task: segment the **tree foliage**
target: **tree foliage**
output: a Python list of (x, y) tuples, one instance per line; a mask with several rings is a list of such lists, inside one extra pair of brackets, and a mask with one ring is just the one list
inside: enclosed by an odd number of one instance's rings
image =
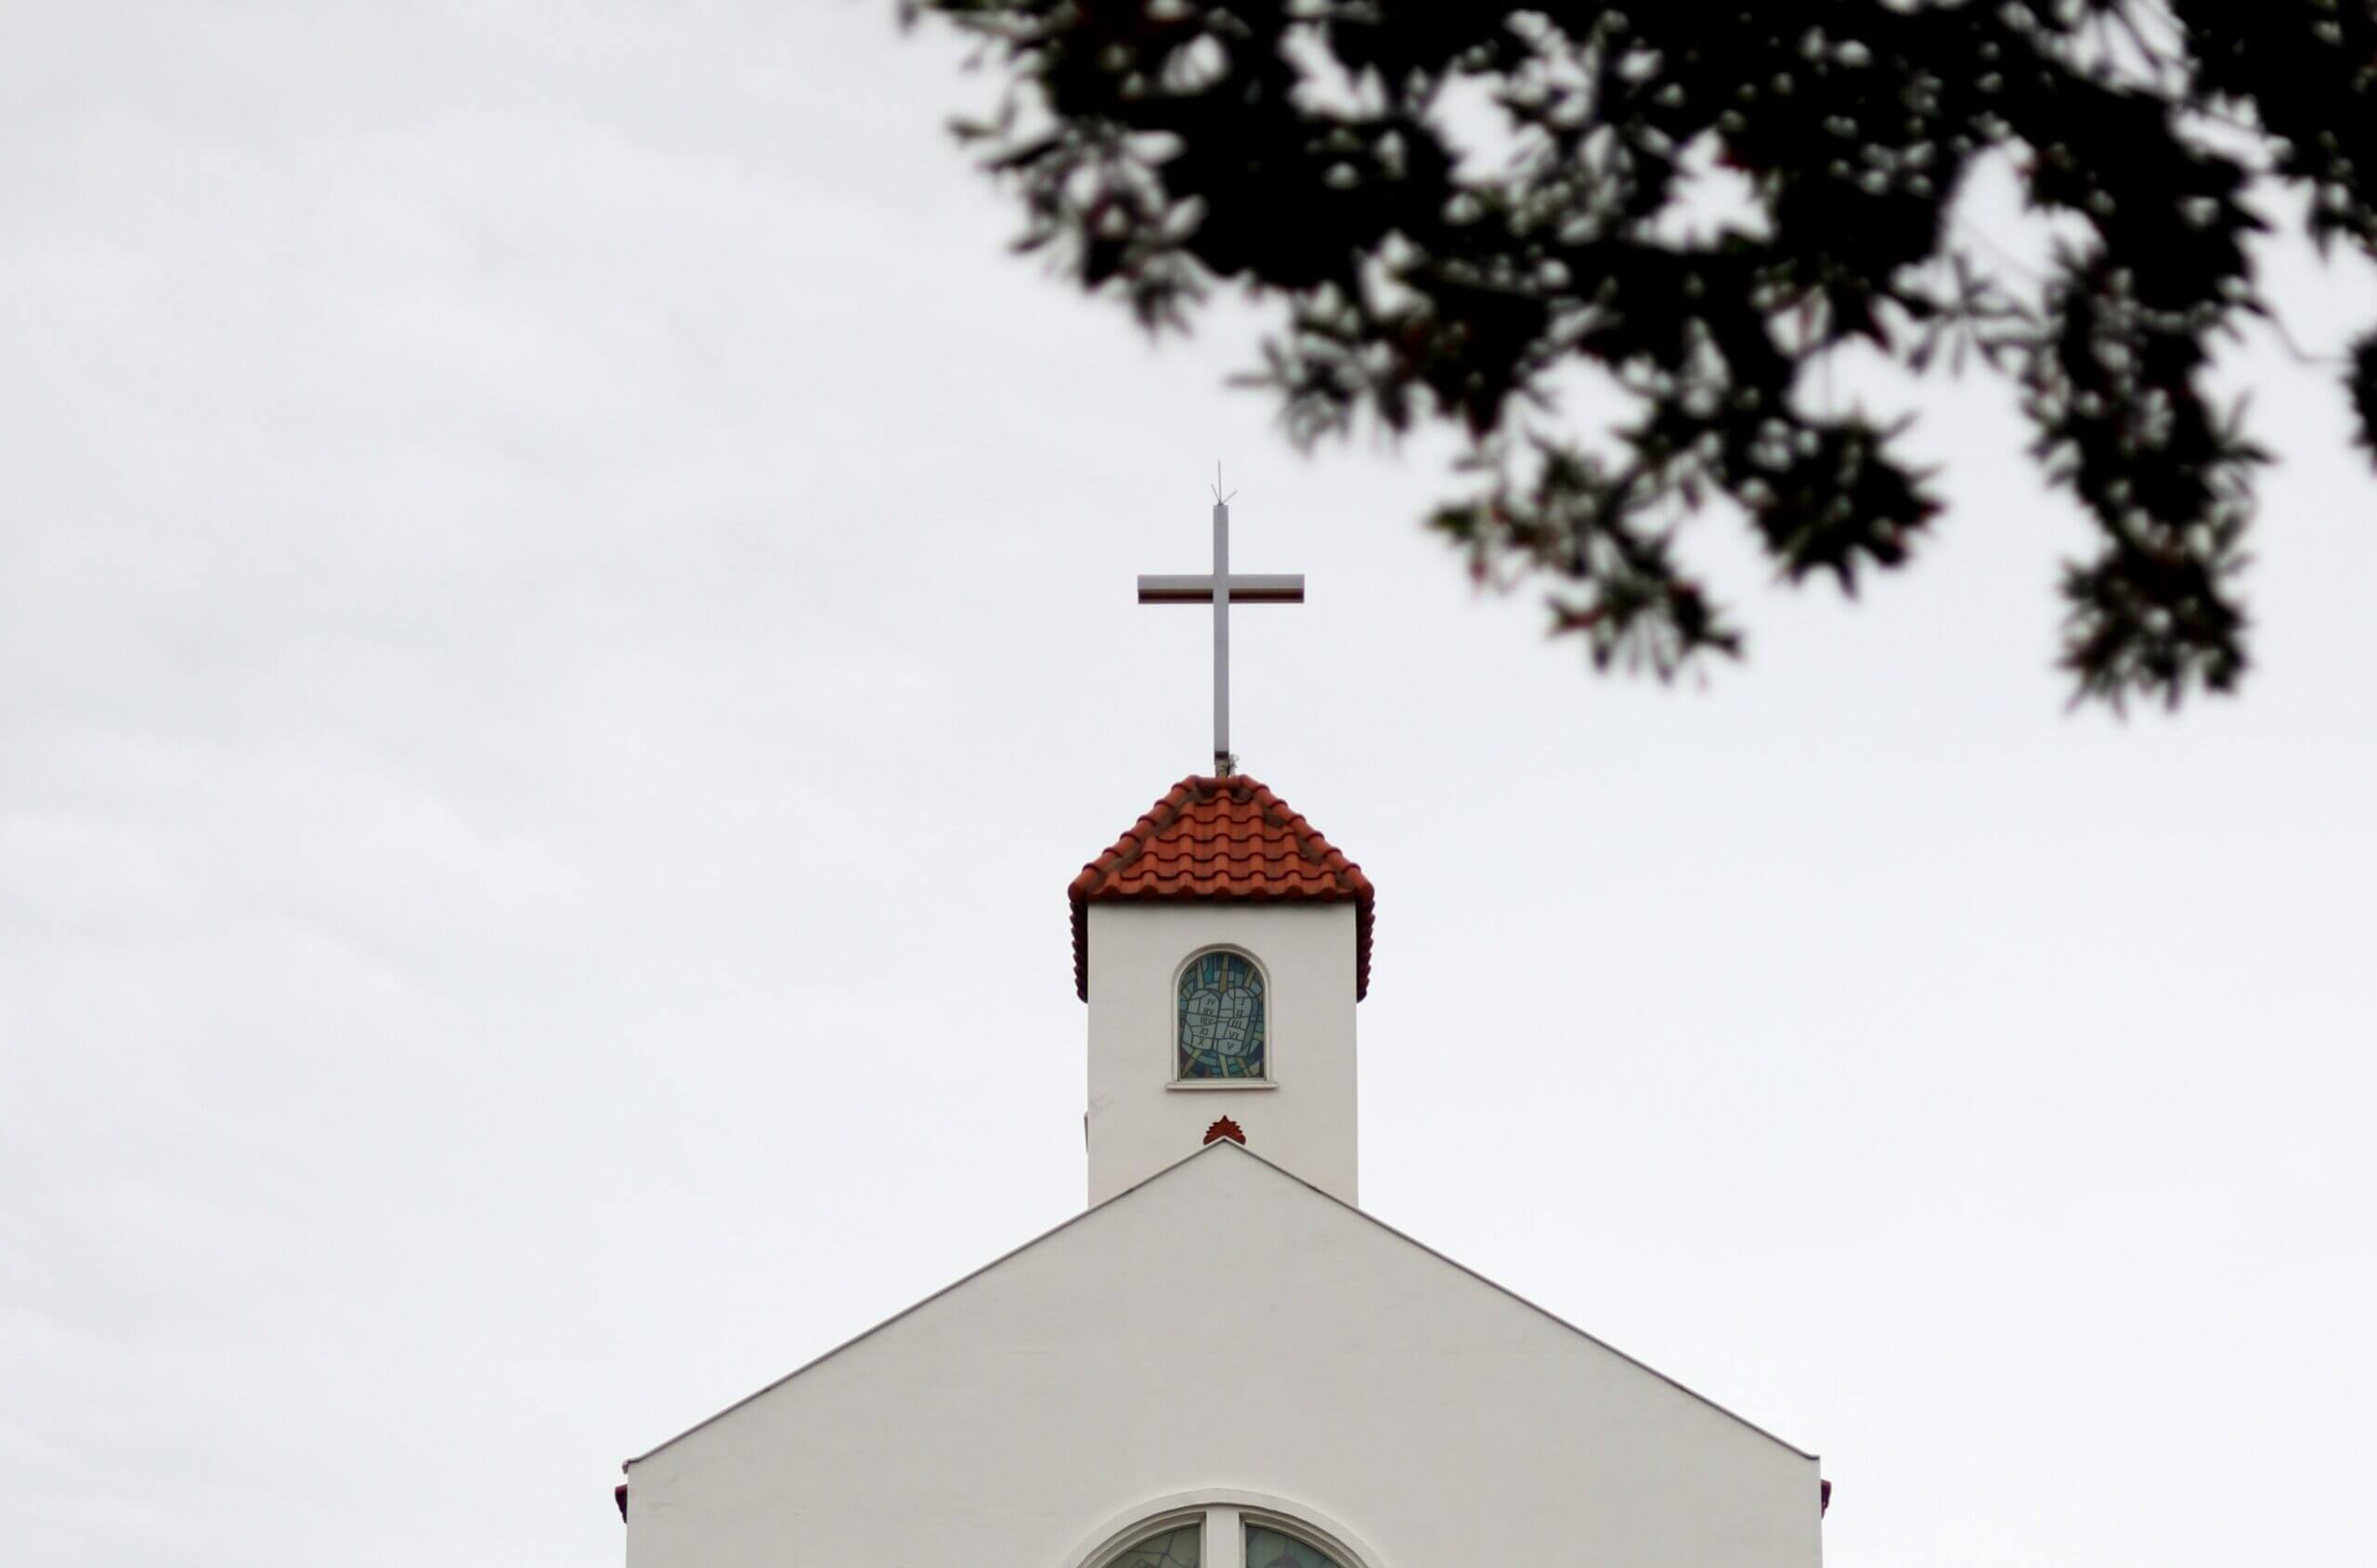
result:
[[(1475, 490), (1432, 515), (1482, 578), (1548, 577), (1558, 628), (1579, 635), (1594, 661), (1674, 671), (1741, 646), (1741, 632), (1678, 557), (1679, 527), (1721, 498), (1790, 579), (1825, 574), (1851, 593), (1865, 574), (1906, 562), (1942, 509), (1931, 478), (1901, 456), (1904, 421), (1832, 408), (1820, 369), (1841, 346), (1858, 343), (1918, 374), (1944, 360), (1982, 365), (2011, 383), (2047, 476), (2074, 495), (2098, 533), (2093, 553), (2064, 567), (2065, 663), (2081, 696), (2111, 702), (2232, 688), (2247, 663), (2240, 580), (2262, 451), (2206, 384), (2213, 346), (2270, 310), (2255, 285), (2254, 250), (2271, 227), (2248, 194), (2294, 187), (2317, 244), (2377, 257), (2377, 0), (1900, 0), (1514, 5), (1475, 0), (907, 0), (976, 35), (1007, 84), (994, 112), (959, 126), (1022, 201), (1024, 249), (1050, 253), (1088, 290), (1124, 302), (1152, 330), (1181, 327), (1217, 281), (1237, 281), (1283, 308), (1253, 380), (1278, 395), (1291, 434), (1308, 445), (1373, 419), (1394, 433), (1442, 420), (1464, 433)], [(2002, 157), (2057, 236), (2045, 274), (2013, 261), (1955, 213), (1976, 167)], [(1620, 391), (1626, 413), (1590, 442), (1558, 426), (1554, 380), (1582, 367)], [(2377, 454), (2377, 331), (2360, 339), (2341, 379)], [(1691, 203), (1721, 177), (1741, 199), (1714, 223)]]

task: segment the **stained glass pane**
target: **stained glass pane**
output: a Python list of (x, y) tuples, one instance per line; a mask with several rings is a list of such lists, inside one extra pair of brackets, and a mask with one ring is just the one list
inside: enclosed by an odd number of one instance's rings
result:
[(1190, 1523), (1143, 1539), (1110, 1561), (1109, 1568), (1199, 1568), (1201, 1551), (1201, 1527), (1200, 1523)]
[(1262, 973), (1246, 955), (1227, 951), (1202, 954), (1185, 968), (1180, 980), (1177, 1017), (1177, 1076), (1182, 1079), (1260, 1079), (1266, 1076), (1266, 1003)]
[(1250, 1523), (1246, 1529), (1245, 1550), (1245, 1568), (1341, 1568), (1330, 1556), (1309, 1544), (1266, 1526)]

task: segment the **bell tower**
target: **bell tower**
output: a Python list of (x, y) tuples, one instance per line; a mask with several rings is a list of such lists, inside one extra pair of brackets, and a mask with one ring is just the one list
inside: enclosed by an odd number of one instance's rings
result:
[(1358, 1200), (1355, 1006), (1368, 990), (1374, 892), (1367, 876), (1264, 784), (1241, 774), (1184, 778), (1074, 879), (1070, 888), (1077, 991), (1087, 1005), (1088, 1202), (1100, 1203), (1197, 1150), (1211, 1136), (1235, 1136), (1269, 1160), (1350, 1204)]

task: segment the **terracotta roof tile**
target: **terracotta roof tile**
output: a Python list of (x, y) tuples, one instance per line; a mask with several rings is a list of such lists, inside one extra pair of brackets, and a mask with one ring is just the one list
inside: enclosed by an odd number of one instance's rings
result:
[(1294, 899), (1322, 902), (1353, 901), (1357, 911), (1357, 998), (1367, 994), (1372, 936), (1374, 888), (1363, 873), (1265, 785), (1245, 776), (1190, 776), (1174, 786), (1106, 851), (1085, 866), (1070, 887), (1077, 992), (1087, 999), (1087, 903), (1111, 900), (1173, 899)]

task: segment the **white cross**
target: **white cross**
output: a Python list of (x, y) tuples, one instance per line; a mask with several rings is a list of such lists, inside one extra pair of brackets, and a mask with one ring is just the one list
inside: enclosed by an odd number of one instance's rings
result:
[(1213, 509), (1213, 569), (1209, 575), (1170, 576), (1141, 575), (1137, 580), (1139, 603), (1212, 603), (1214, 607), (1214, 707), (1215, 775), (1228, 775), (1232, 771), (1228, 732), (1228, 618), (1231, 603), (1298, 603), (1305, 601), (1303, 575), (1231, 575), (1229, 571), (1227, 497), (1218, 494)]

